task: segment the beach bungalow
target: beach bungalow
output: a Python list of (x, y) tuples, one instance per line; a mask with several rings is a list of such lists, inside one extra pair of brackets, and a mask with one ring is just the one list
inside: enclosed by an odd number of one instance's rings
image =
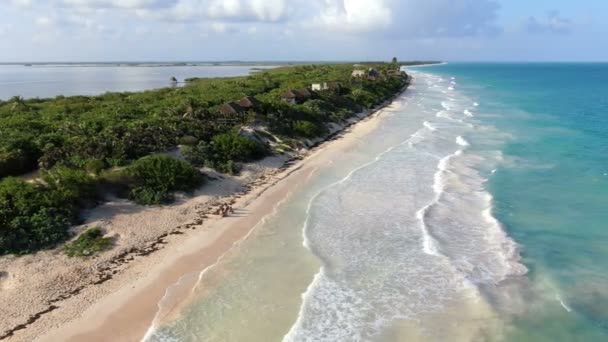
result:
[(312, 94), (308, 89), (296, 90), (291, 89), (286, 91), (281, 95), (281, 100), (290, 104), (299, 104), (304, 102), (312, 97)]
[(405, 72), (398, 70), (391, 70), (389, 71), (388, 71), (387, 75), (393, 77), (405, 77)]
[(300, 94), (302, 101), (303, 99), (302, 103), (303, 102), (313, 97), (313, 95), (312, 91), (306, 88), (296, 91)]
[(314, 83), (311, 85), (311, 89), (314, 91), (320, 91), (327, 90), (327, 83)]
[(327, 86), (328, 90), (336, 92), (340, 92), (342, 88), (342, 84), (340, 82), (336, 81), (329, 81), (331, 82), (327, 82)]
[(339, 82), (335, 81), (329, 81), (331, 82), (315, 83), (311, 85), (311, 89), (314, 91), (324, 91), (329, 90), (339, 92), (341, 88), (341, 84)]
[(357, 69), (352, 72), (351, 77), (356, 78), (361, 78), (365, 77), (366, 73), (365, 70), (361, 69)]
[(223, 115), (224, 116), (230, 116), (237, 115), (247, 110), (244, 109), (246, 108), (241, 107), (238, 103), (232, 101), (222, 105), (219, 109), (219, 113)]
[(261, 109), (262, 105), (260, 101), (259, 101), (254, 97), (250, 96), (246, 96), (239, 101), (238, 104), (240, 107), (247, 111), (252, 110), (250, 111), (255, 111)]
[(301, 97), (296, 90), (286, 90), (281, 96), (282, 101), (283, 101), (290, 104), (296, 104), (300, 101), (297, 100)]
[(381, 73), (377, 70), (373, 68), (370, 68), (367, 73), (367, 80), (374, 81), (378, 80), (381, 76)]

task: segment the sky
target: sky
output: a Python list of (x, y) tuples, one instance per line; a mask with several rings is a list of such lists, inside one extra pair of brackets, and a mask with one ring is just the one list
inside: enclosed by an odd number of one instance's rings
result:
[(396, 56), (401, 60), (484, 61), (608, 61), (608, 22), (605, 18), (608, 11), (608, 0), (0, 0), (0, 62), (77, 61), (295, 61), (386, 60)]

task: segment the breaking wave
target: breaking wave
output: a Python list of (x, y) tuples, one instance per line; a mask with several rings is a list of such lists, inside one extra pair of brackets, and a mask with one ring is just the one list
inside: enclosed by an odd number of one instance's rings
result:
[[(465, 296), (483, 297), (478, 286), (497, 284), (511, 276), (526, 273), (526, 268), (520, 264), (517, 246), (505, 233), (500, 224), (492, 215), (492, 197), (484, 188), (485, 179), (478, 170), (481, 166), (492, 169), (500, 161), (491, 154), (476, 154), (471, 143), (462, 136), (484, 132), (467, 122), (469, 107), (477, 104), (454, 91), (450, 93), (453, 98), (445, 99), (444, 91), (452, 86), (449, 81), (431, 75), (417, 74), (417, 93), (423, 100), (410, 105), (407, 110), (418, 110), (425, 115), (416, 124), (422, 128), (405, 140), (385, 151), (368, 163), (350, 172), (346, 177), (322, 190), (309, 203), (303, 233), (305, 246), (321, 260), (323, 265), (302, 297), (302, 303), (297, 320), (285, 336), (283, 341), (359, 341), (372, 339), (397, 320), (415, 319), (421, 315), (439, 311), (451, 300)], [(407, 112), (393, 116), (389, 120), (407, 120)], [(435, 115), (432, 125), (426, 118)]]

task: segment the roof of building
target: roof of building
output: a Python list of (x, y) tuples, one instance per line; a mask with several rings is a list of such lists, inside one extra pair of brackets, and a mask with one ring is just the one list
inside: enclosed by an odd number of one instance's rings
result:
[(332, 89), (337, 89), (341, 87), (341, 83), (337, 81), (331, 81), (326, 83), (328, 88), (334, 90)]
[(222, 105), (219, 110), (221, 114), (227, 115), (240, 113), (244, 111), (244, 108), (239, 105), (238, 103), (234, 102), (229, 102)]
[(380, 72), (377, 70), (373, 68), (370, 68), (368, 72), (368, 75), (371, 76), (380, 76)]
[(299, 93), (301, 97), (306, 98), (312, 97), (312, 94), (310, 90), (306, 88), (299, 90), (297, 90), (297, 93)]
[(256, 108), (261, 106), (261, 102), (254, 97), (250, 96), (247, 96), (243, 98), (237, 103), (243, 108), (248, 108), (246, 109), (252, 108)]
[(282, 93), (281, 97), (284, 98), (296, 98), (300, 96), (297, 91), (291, 89)]

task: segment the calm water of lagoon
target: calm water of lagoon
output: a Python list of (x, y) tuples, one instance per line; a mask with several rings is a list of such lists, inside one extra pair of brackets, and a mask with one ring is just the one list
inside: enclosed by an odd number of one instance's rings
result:
[(232, 65), (213, 66), (209, 65), (191, 66), (127, 66), (112, 64), (79, 65), (72, 64), (70, 65), (35, 65), (31, 66), (19, 65), (0, 65), (0, 100), (6, 100), (14, 96), (20, 96), (26, 98), (41, 98), (54, 97), (60, 95), (70, 96), (75, 95), (95, 95), (107, 92), (128, 91), (139, 91), (172, 86), (171, 77), (176, 77), (181, 83), (185, 78), (198, 77), (227, 77), (248, 75), (255, 68), (268, 68), (272, 66)]

